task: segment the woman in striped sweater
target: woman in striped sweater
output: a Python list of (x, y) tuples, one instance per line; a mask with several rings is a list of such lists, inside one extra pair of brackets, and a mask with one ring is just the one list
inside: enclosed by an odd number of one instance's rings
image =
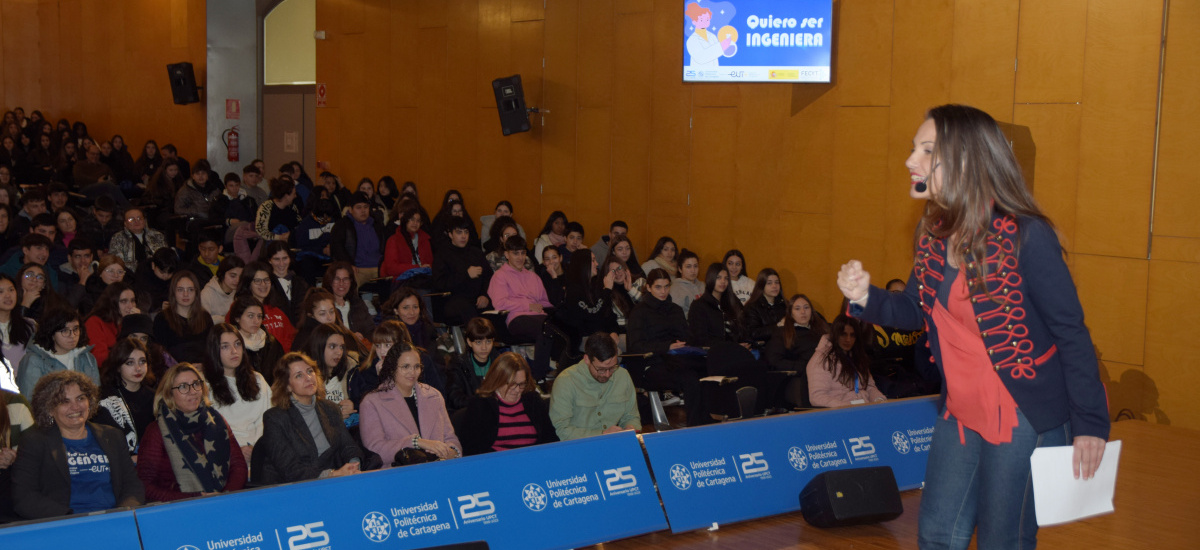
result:
[(507, 352), (496, 358), (474, 397), (469, 401), (460, 418), (461, 430), (455, 426), (466, 456), (559, 441), (549, 417), (549, 409), (546, 402), (537, 391), (529, 366), (521, 356), (512, 352)]

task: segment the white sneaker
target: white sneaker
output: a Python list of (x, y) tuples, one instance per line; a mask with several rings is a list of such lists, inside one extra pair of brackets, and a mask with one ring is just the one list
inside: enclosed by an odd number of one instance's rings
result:
[(683, 405), (684, 403), (683, 399), (672, 392), (667, 391), (663, 392), (661, 402), (664, 407), (669, 406)]

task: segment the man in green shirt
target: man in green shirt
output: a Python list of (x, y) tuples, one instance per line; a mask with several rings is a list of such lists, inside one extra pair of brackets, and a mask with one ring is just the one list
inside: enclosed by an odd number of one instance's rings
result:
[(585, 354), (583, 361), (566, 369), (554, 382), (550, 407), (550, 417), (559, 437), (562, 441), (628, 430), (640, 430), (641, 422), (637, 408), (635, 389), (629, 374), (620, 365), (619, 351), (616, 344), (608, 333), (598, 332), (587, 338), (584, 347)]

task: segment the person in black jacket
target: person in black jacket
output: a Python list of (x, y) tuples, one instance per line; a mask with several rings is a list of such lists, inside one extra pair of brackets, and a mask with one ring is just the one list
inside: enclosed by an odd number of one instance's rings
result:
[(276, 365), (272, 393), (272, 407), (263, 414), (264, 433), (256, 448), (256, 455), (263, 452), (262, 463), (253, 466), (254, 483), (273, 484), (355, 474), (359, 471), (364, 454), (346, 428), (339, 407), (326, 399), (320, 372), (313, 360), (301, 353), (291, 352), (281, 358)]
[[(627, 333), (628, 351), (632, 354), (652, 353), (645, 370), (640, 377), (647, 389), (667, 389), (680, 393), (687, 409), (689, 426), (696, 426), (709, 422), (702, 401), (699, 380), (705, 366), (703, 360), (692, 357), (671, 355), (671, 351), (687, 346), (688, 328), (682, 309), (670, 299), (670, 275), (664, 270), (656, 267), (647, 276), (647, 287), (650, 291), (632, 310), (627, 322)], [(633, 360), (625, 367), (632, 369)]]
[(742, 325), (753, 348), (761, 348), (772, 336), (775, 329), (788, 313), (782, 297), (782, 287), (779, 274), (773, 268), (764, 268), (758, 273), (754, 288), (742, 311)]
[(713, 263), (707, 268), (705, 290), (704, 294), (693, 302), (687, 317), (689, 325), (689, 344), (698, 347), (709, 347), (716, 343), (724, 341), (742, 342), (742, 332), (739, 320), (741, 305), (729, 286), (728, 272), (722, 263)]
[(583, 248), (572, 253), (572, 259), (565, 272), (566, 290), (562, 305), (555, 310), (555, 319), (570, 339), (569, 348), (573, 352), (581, 350), (583, 338), (598, 331), (603, 331), (617, 338), (618, 327), (612, 300), (612, 292), (615, 275), (608, 271), (603, 278), (597, 278), (598, 265), (591, 249)]
[(448, 325), (461, 325), (491, 306), (487, 292), (493, 272), (482, 251), (477, 247), (469, 246), (471, 220), (464, 217), (449, 216), (447, 234), (450, 244), (442, 248), (433, 258), (432, 276), (433, 290), (440, 292), (450, 292), (449, 296), (436, 299), (433, 306), (440, 314), (442, 321)]
[(370, 215), (371, 200), (362, 193), (353, 193), (349, 201), (349, 212), (336, 222), (332, 228), (330, 244), (330, 255), (334, 261), (347, 262), (355, 267), (355, 276), (357, 285), (362, 285), (379, 276), (379, 267), (382, 262), (384, 246), (387, 240), (383, 223)]
[[(32, 409), (37, 428), (22, 433), (19, 451), (12, 467), (11, 477), (14, 511), (23, 518), (36, 519), (144, 504), (144, 487), (135, 472), (123, 433), (115, 428), (86, 421), (98, 410), (99, 391), (89, 377), (79, 372), (63, 370), (50, 373), (39, 380), (33, 392)], [(77, 455), (90, 456), (96, 466), (85, 468), (74, 466)], [(103, 464), (96, 460), (101, 453), (105, 458)], [(73, 498), (73, 491), (82, 491)]]
[(792, 377), (782, 390), (784, 398), (789, 406), (805, 408), (809, 407), (808, 388), (806, 372), (808, 363), (815, 351), (821, 337), (828, 333), (828, 326), (820, 314), (814, 311), (807, 296), (803, 294), (796, 294), (787, 300), (786, 304), (788, 315), (783, 324), (775, 329), (775, 333), (764, 348), (763, 355), (771, 370), (798, 372), (798, 376)]
[(476, 393), (492, 365), (496, 355), (493, 347), (496, 334), (496, 330), (490, 321), (480, 316), (469, 320), (463, 331), (470, 352), (462, 354), (456, 361), (452, 361), (448, 367), (445, 398), (447, 409), (451, 412), (464, 408), (468, 402)]
[(549, 408), (546, 400), (537, 393), (532, 373), (526, 361), (519, 355), (513, 352), (506, 352), (496, 359), (476, 394), (468, 403), (455, 427), (455, 432), (462, 444), (464, 455), (473, 455), (559, 441), (558, 437), (549, 417)]

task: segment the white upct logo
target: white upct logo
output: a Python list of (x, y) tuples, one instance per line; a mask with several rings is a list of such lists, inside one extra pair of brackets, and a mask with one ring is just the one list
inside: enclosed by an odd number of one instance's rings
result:
[[(324, 526), (323, 522), (315, 522), (313, 523), (289, 527), (285, 530), (289, 534), (296, 533), (288, 539), (288, 545), (290, 550), (309, 550), (325, 546), (329, 544), (329, 535), (321, 528)], [(302, 542), (312, 539), (312, 542)]]
[(902, 454), (907, 454), (911, 449), (911, 444), (907, 435), (900, 431), (894, 431), (891, 438), (891, 441), (896, 451)]
[(850, 438), (847, 440), (851, 443), (850, 450), (852, 454), (855, 458), (860, 458), (875, 454), (875, 447), (870, 441), (870, 436), (862, 436), (864, 437)]
[(763, 472), (769, 470), (769, 465), (763, 458), (763, 452), (756, 452), (738, 455), (741, 460), (742, 458), (741, 467), (743, 474), (748, 475)]
[(539, 485), (535, 483), (529, 483), (522, 489), (522, 501), (532, 512), (540, 512), (546, 508), (548, 500), (546, 491)]
[(383, 513), (376, 511), (372, 511), (365, 515), (362, 521), (362, 528), (364, 536), (374, 542), (381, 543), (388, 539), (390, 535), (391, 526), (389, 520)]
[(688, 490), (692, 484), (691, 475), (687, 468), (681, 464), (675, 464), (670, 469), (669, 473), (672, 484), (679, 490)]
[(636, 477), (629, 473), (631, 470), (631, 466), (627, 466), (619, 468), (604, 470), (606, 478), (606, 486), (609, 493), (637, 486), (637, 481)]
[(464, 521), (489, 515), (495, 513), (495, 506), (489, 498), (490, 492), (483, 492), (470, 495), (459, 496), (458, 501), (463, 504), (459, 509), (460, 516)]
[(803, 471), (807, 469), (808, 465), (808, 459), (806, 454), (801, 448), (793, 446), (788, 449), (788, 460), (790, 465), (797, 471)]

